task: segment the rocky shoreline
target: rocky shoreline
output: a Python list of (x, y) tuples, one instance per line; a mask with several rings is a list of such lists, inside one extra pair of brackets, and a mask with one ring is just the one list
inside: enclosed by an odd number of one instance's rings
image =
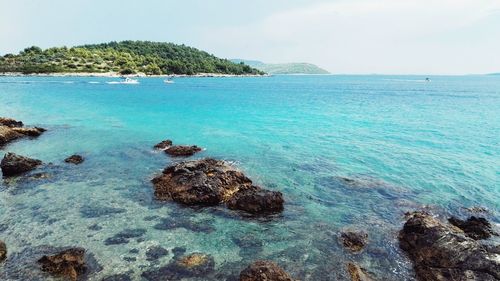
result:
[[(412, 263), (416, 279), (424, 281), (500, 280), (500, 246), (492, 239), (498, 237), (498, 230), (484, 217), (480, 215), (485, 209), (475, 208), (478, 214), (465, 218), (451, 216), (446, 219), (440, 218), (428, 211), (417, 210), (406, 214), (396, 242)], [(269, 190), (256, 185), (241, 171), (226, 161), (211, 158), (187, 159), (198, 153), (203, 154), (203, 149), (195, 145), (174, 145), (172, 140), (164, 140), (153, 147), (176, 160), (151, 180), (151, 196), (161, 204), (176, 204), (201, 208), (215, 208), (224, 207), (238, 216), (241, 212), (250, 223), (260, 223), (259, 218), (265, 217), (272, 220), (273, 215), (280, 214), (285, 210), (285, 196), (279, 191)], [(77, 247), (54, 248), (49, 246), (31, 249), (29, 245), (23, 252), (7, 252), (8, 246), (0, 238), (0, 279), (13, 280), (35, 276), (42, 278), (50, 276), (67, 280), (87, 280), (92, 274), (100, 272), (102, 268), (85, 248)], [(208, 276), (217, 280), (216, 260), (209, 253), (197, 252), (187, 252), (185, 248), (164, 248), (160, 245), (148, 248), (146, 256), (149, 261), (155, 261), (172, 253), (173, 257), (169, 263), (142, 271), (141, 277), (147, 280), (181, 280), (185, 278), (204, 278)], [(355, 227), (339, 230), (334, 237), (350, 261), (333, 269), (346, 273), (352, 281), (371, 280), (384, 280), (356, 263), (357, 257), (366, 254), (374, 240), (368, 229), (359, 230)], [(290, 268), (276, 260), (252, 260), (242, 259), (239, 275), (231, 279), (243, 281), (298, 281), (297, 277), (284, 270)], [(8, 152), (3, 158), (0, 165), (4, 178), (29, 176), (31, 171), (45, 165), (42, 160), (34, 159)], [(39, 136), (46, 130), (41, 128), (25, 128), (23, 122), (8, 118), (0, 118), (0, 138), (3, 146), (20, 139)], [(207, 235), (214, 230), (213, 226), (205, 223), (197, 224), (189, 218), (181, 218), (172, 213), (172, 217), (164, 218), (154, 226), (155, 229), (168, 231), (180, 228)], [(133, 228), (117, 231), (115, 235), (104, 240), (104, 245), (119, 247), (133, 239), (146, 239), (147, 228)], [(123, 212), (120, 208), (89, 206), (80, 210), (88, 218)], [(263, 248), (264, 244), (249, 237), (232, 237), (243, 248)], [(75, 153), (60, 162), (75, 164), (72, 169), (85, 169), (84, 157)], [(132, 280), (125, 274), (107, 277), (101, 280)], [(22, 264), (30, 272), (17, 271), (16, 264)], [(102, 228), (97, 224), (88, 230), (97, 232)], [(349, 184), (356, 184), (350, 179), (342, 179)]]

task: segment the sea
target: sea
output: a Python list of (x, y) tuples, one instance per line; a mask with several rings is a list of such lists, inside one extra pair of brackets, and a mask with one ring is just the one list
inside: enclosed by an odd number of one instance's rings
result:
[[(36, 139), (22, 139), (0, 148), (0, 155), (10, 152), (42, 160), (44, 165), (28, 174), (0, 180), (0, 238), (8, 246), (8, 259), (0, 264), (0, 280), (58, 280), (41, 271), (35, 261), (49, 249), (64, 247), (83, 247), (93, 262), (85, 280), (158, 280), (179, 254), (203, 253), (213, 259), (211, 267), (200, 274), (173, 274), (172, 280), (238, 280), (239, 272), (255, 260), (272, 260), (299, 280), (348, 280), (347, 263), (352, 261), (378, 280), (415, 280), (412, 263), (398, 245), (398, 233), (405, 222), (405, 213), (423, 209), (443, 219), (452, 216), (466, 218), (472, 214), (471, 207), (483, 208), (481, 215), (498, 227), (500, 204), (500, 76), (477, 75), (461, 76), (425, 76), (351, 75), (285, 75), (265, 77), (174, 78), (174, 84), (165, 84), (162, 78), (138, 78), (140, 84), (109, 84), (119, 78), (93, 77), (0, 77), (0, 116), (23, 121), (25, 125), (42, 127), (48, 130)], [(262, 187), (282, 192), (286, 206), (282, 213), (268, 216), (252, 216), (223, 207), (186, 207), (176, 203), (155, 200), (151, 180), (165, 168), (178, 162), (209, 157), (226, 160)], [(173, 158), (152, 147), (166, 138), (180, 145), (196, 145), (204, 148), (202, 152), (188, 158)], [(353, 253), (341, 245), (340, 232), (353, 230), (368, 233), (368, 244), (360, 253)], [(66, 164), (63, 159), (73, 154), (83, 155), (85, 162), (79, 165)]]

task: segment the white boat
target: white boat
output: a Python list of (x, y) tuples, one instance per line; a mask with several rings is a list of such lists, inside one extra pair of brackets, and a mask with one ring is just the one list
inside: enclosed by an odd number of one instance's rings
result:
[(171, 79), (166, 79), (165, 78), (164, 83), (169, 84), (171, 84), (176, 83)]
[(121, 81), (113, 81), (105, 82), (108, 84), (139, 84), (139, 81), (136, 79), (134, 79), (127, 77), (125, 78)]

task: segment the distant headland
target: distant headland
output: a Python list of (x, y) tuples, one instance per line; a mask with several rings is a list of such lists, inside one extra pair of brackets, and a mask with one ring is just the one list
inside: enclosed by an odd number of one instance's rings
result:
[(288, 63), (272, 64), (266, 63), (259, 61), (253, 60), (231, 59), (232, 62), (237, 63), (243, 63), (266, 73), (271, 74), (330, 74), (327, 70), (321, 68), (313, 64), (307, 63)]
[(143, 41), (123, 41), (98, 44), (85, 45), (73, 47), (56, 47), (44, 49), (34, 46), (26, 48), (17, 54), (7, 54), (0, 57), (0, 73), (5, 75), (14, 74), (63, 75), (90, 75), (94, 76), (135, 75), (143, 76), (154, 75), (181, 75), (204, 76), (229, 76), (262, 75), (266, 73), (243, 63), (235, 63), (192, 47), (170, 43)]

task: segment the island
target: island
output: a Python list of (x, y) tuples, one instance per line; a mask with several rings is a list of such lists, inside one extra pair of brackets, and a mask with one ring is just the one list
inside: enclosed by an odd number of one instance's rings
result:
[(271, 74), (329, 74), (328, 71), (310, 63), (285, 63), (275, 64), (265, 63), (260, 61), (254, 60), (231, 59), (232, 62), (240, 64), (241, 63), (248, 65), (266, 73)]
[(15, 73), (20, 74), (108, 74), (131, 75), (196, 75), (203, 74), (226, 75), (264, 75), (264, 72), (243, 63), (235, 63), (189, 46), (170, 43), (143, 41), (123, 41), (98, 44), (85, 45), (73, 47), (55, 47), (44, 49), (34, 46), (26, 48), (17, 54), (6, 54), (0, 57), (0, 73), (7, 74)]

